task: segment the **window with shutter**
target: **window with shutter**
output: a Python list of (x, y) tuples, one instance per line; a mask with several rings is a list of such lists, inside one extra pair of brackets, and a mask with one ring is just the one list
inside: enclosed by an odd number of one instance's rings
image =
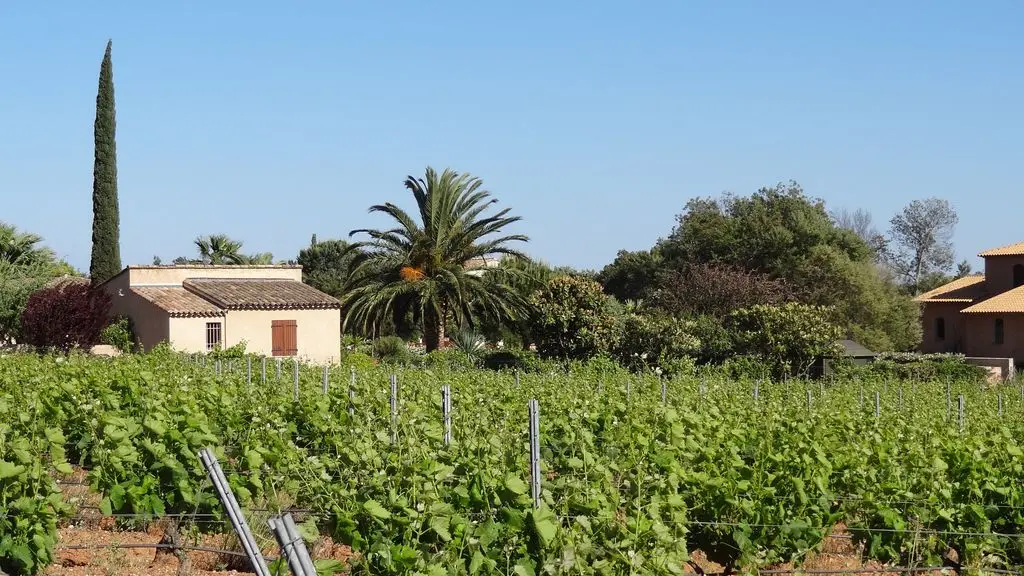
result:
[(272, 332), (272, 356), (296, 356), (298, 352), (297, 345), (297, 322), (294, 320), (273, 320), (271, 328)]

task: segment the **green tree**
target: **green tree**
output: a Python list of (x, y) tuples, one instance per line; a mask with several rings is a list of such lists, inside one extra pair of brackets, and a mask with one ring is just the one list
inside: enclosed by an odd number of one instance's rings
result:
[(119, 273), (121, 269), (119, 241), (119, 214), (117, 182), (115, 100), (111, 56), (112, 42), (108, 41), (100, 71), (94, 130), (94, 167), (92, 248), (90, 267), (90, 275), (93, 285), (98, 285)]
[(840, 328), (830, 321), (833, 312), (826, 307), (812, 306), (796, 303), (789, 303), (781, 305), (758, 305), (733, 312), (726, 323), (736, 342), (737, 352), (758, 357), (768, 365), (776, 377), (806, 374), (816, 359), (839, 352), (836, 341), (840, 336)]
[(657, 275), (661, 269), (661, 258), (657, 249), (631, 252), (622, 249), (618, 252), (614, 261), (606, 266), (598, 273), (596, 278), (603, 286), (606, 293), (614, 296), (621, 301), (636, 300), (642, 300), (647, 297), (648, 293), (655, 285)]
[(321, 291), (340, 299), (345, 294), (346, 288), (350, 281), (354, 263), (357, 257), (357, 252), (348, 250), (349, 243), (343, 240), (334, 240), (318, 241), (314, 234), (309, 246), (300, 250), (297, 259), (297, 263), (302, 266), (303, 282)]
[(535, 338), (538, 353), (545, 357), (564, 360), (585, 359), (614, 348), (616, 331), (615, 318), (611, 309), (611, 300), (603, 291), (601, 285), (592, 280), (574, 276), (558, 276), (551, 279), (543, 289), (535, 293), (531, 301), (534, 309), (531, 321), (531, 334)]
[(474, 259), (495, 255), (526, 256), (511, 246), (512, 242), (525, 242), (529, 239), (522, 234), (501, 235), (506, 227), (521, 219), (509, 215), (507, 207), (489, 216), (482, 216), (497, 201), (485, 190), (479, 178), (446, 169), (441, 175), (428, 166), (424, 178), (407, 177), (404, 184), (416, 201), (418, 219), (392, 203), (371, 206), (370, 212), (386, 214), (398, 225), (386, 230), (364, 229), (353, 230), (349, 235), (364, 234), (370, 239), (350, 244), (347, 251), (358, 251), (353, 277), (353, 288), (345, 296), (342, 303), (346, 308), (344, 326), (358, 329), (366, 333), (376, 333), (389, 322), (399, 323), (411, 314), (413, 322), (422, 325), (426, 351), (437, 349), (444, 337), (445, 323), (450, 319), (460, 327), (472, 327), (485, 318), (500, 319), (515, 318), (523, 312), (523, 301), (508, 281), (509, 275), (467, 270), (465, 264)]
[(952, 239), (958, 216), (948, 201), (936, 198), (913, 201), (891, 219), (889, 237), (889, 261), (894, 270), (901, 276), (911, 293), (919, 293), (922, 279), (929, 274), (934, 272), (945, 273), (954, 266), (954, 253)]
[[(658, 243), (667, 271), (658, 277), (663, 289), (658, 292), (661, 300), (676, 310), (692, 309), (696, 313), (711, 312), (700, 306), (700, 295), (706, 292), (707, 300), (730, 301), (720, 297), (736, 291), (743, 283), (727, 282), (703, 282), (705, 286), (722, 288), (716, 291), (680, 289), (696, 266), (709, 265), (752, 274), (764, 280), (784, 281), (785, 297), (810, 305), (830, 305), (835, 310), (833, 318), (848, 337), (867, 340), (862, 343), (878, 350), (909, 349), (916, 345), (920, 334), (917, 309), (908, 296), (902, 293), (885, 267), (876, 264), (876, 251), (855, 230), (857, 226), (839, 227), (826, 210), (823, 202), (807, 197), (799, 186), (793, 182), (759, 190), (749, 197), (727, 196), (721, 199), (696, 199), (689, 202), (671, 235)], [(775, 303), (777, 297), (769, 300), (755, 303)]]

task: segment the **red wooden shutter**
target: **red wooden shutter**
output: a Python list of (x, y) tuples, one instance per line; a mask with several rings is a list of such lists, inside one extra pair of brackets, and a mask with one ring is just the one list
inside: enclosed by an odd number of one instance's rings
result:
[(296, 356), (298, 352), (297, 347), (297, 322), (294, 320), (272, 320), (272, 356)]
[(297, 337), (297, 324), (295, 320), (287, 321), (284, 326), (286, 354), (290, 356), (298, 356)]

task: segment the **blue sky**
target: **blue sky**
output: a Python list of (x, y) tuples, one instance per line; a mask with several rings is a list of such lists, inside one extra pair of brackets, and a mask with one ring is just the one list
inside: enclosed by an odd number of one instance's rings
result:
[(37, 233), (75, 266), (87, 270), (90, 247), (93, 120), (98, 69), (107, 38), (113, 38), (117, 109), (122, 258), (126, 265), (190, 254), (196, 235), (222, 232), (244, 241), (247, 252), (267, 251), (291, 259), (315, 232), (319, 238), (344, 237), (353, 228), (387, 224), (365, 210), (381, 201), (411, 202), (401, 180), (430, 166), (472, 172), (524, 221), (516, 229), (532, 237), (528, 252), (554, 264), (600, 269), (620, 249), (644, 249), (669, 231), (687, 199), (730, 191), (741, 194), (791, 178), (832, 207), (867, 208), (883, 231), (891, 215), (913, 198), (945, 197), (958, 209), (957, 253), (972, 259), (979, 250), (1024, 239), (1024, 160), (1024, 3), (1010, 0), (962, 1), (470, 2), (81, 2), (67, 0), (0, 4), (0, 218)]

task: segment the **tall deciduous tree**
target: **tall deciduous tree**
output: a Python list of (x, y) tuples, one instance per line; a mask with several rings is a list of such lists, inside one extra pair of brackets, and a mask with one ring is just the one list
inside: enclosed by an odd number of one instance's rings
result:
[(952, 239), (958, 216), (948, 201), (936, 197), (913, 201), (890, 220), (890, 259), (893, 267), (911, 290), (917, 292), (924, 277), (933, 272), (948, 272), (954, 264), (954, 255)]
[(90, 276), (94, 286), (116, 275), (121, 269), (119, 242), (119, 212), (117, 182), (115, 100), (111, 56), (112, 42), (108, 41), (100, 71), (94, 130), (94, 169), (92, 249), (90, 268)]
[(526, 257), (512, 246), (512, 242), (525, 242), (529, 238), (520, 234), (503, 235), (504, 229), (521, 218), (508, 216), (509, 208), (502, 209), (489, 217), (482, 214), (497, 201), (485, 190), (479, 178), (446, 169), (441, 175), (428, 166), (424, 178), (407, 177), (405, 186), (415, 198), (419, 219), (391, 203), (371, 206), (370, 211), (382, 213), (393, 219), (397, 225), (387, 230), (362, 229), (352, 231), (350, 235), (365, 234), (370, 239), (350, 244), (348, 250), (360, 252), (354, 273), (353, 287), (342, 302), (346, 307), (345, 325), (371, 334), (382, 326), (411, 315), (423, 328), (425, 346), (428, 351), (437, 349), (444, 336), (444, 325), (449, 319), (461, 327), (472, 326), (483, 318), (515, 318), (523, 309), (522, 297), (504, 280), (505, 276), (467, 270), (465, 264), (473, 260), (499, 254)]

